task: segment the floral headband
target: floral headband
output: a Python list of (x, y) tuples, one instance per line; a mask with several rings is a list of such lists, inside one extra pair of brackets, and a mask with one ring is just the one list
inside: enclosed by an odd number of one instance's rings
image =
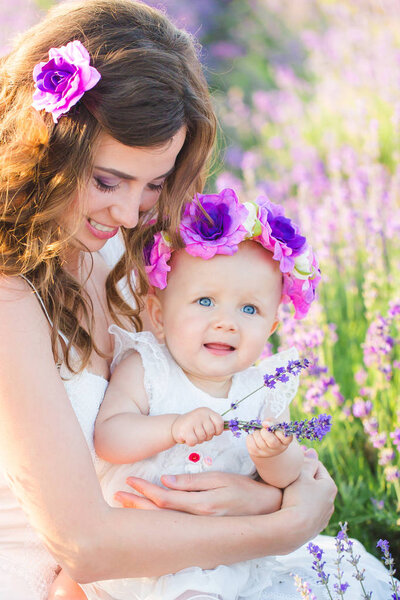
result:
[(34, 93), (32, 106), (38, 111), (43, 109), (47, 112), (52, 113), (54, 122), (57, 123), (60, 116), (66, 113), (80, 100), (84, 93), (92, 88), (97, 84), (101, 77), (100, 73), (94, 67), (90, 66), (90, 55), (83, 44), (78, 39), (58, 48), (50, 48), (49, 53), (49, 62), (39, 62), (34, 68), (33, 75), (36, 89)]
[[(197, 194), (193, 200), (186, 205), (179, 229), (187, 254), (208, 260), (218, 254), (233, 255), (238, 251), (238, 245), (245, 240), (252, 240), (258, 242), (266, 249), (273, 253), (273, 259), (279, 262), (283, 278), (282, 302), (293, 302), (296, 320), (305, 317), (315, 296), (315, 290), (321, 278), (317, 260), (305, 238), (299, 234), (299, 227), (285, 216), (282, 206), (273, 203), (264, 196), (258, 197), (255, 202), (247, 202), (241, 203), (232, 189), (224, 189), (218, 194)], [(153, 245), (145, 247), (145, 267), (150, 284), (163, 290), (167, 284), (167, 273), (172, 269), (168, 264), (173, 248), (165, 231), (155, 233)]]

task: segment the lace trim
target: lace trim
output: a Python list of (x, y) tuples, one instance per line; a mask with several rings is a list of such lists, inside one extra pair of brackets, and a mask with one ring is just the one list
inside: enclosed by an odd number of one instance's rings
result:
[[(285, 410), (289, 405), (297, 393), (299, 384), (299, 376), (292, 376), (287, 383), (276, 383), (275, 389), (266, 389), (266, 394), (267, 410), (271, 413), (274, 418), (278, 418)], [(297, 349), (293, 347), (289, 349), (278, 353), (266, 359), (259, 364), (257, 368), (262, 371), (263, 375), (267, 373), (272, 374), (275, 372), (276, 368), (286, 366), (290, 360), (297, 360), (299, 357)]]

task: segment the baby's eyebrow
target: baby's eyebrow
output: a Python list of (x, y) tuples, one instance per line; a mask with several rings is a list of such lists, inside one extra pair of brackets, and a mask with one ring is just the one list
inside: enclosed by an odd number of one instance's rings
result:
[[(95, 165), (94, 168), (101, 171), (108, 173), (127, 180), (131, 180), (136, 181), (137, 179), (136, 177), (126, 173), (120, 171), (115, 169), (98, 166)], [(153, 181), (156, 180), (168, 177), (175, 170), (175, 166), (173, 166), (168, 172), (153, 178)]]

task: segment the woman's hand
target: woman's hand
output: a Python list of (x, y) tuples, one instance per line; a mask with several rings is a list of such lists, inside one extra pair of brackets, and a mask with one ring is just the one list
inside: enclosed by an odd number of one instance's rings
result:
[(294, 509), (299, 519), (299, 525), (293, 533), (293, 550), (303, 543), (319, 534), (328, 524), (334, 510), (334, 502), (337, 491), (336, 486), (323, 464), (317, 460), (316, 450), (310, 449), (305, 452), (304, 464), (298, 479), (286, 488), (283, 492), (282, 509)]
[(242, 475), (214, 471), (195, 474), (187, 474), (163, 476), (161, 481), (167, 489), (135, 477), (128, 478), (127, 483), (136, 491), (143, 495), (143, 497), (127, 492), (117, 492), (114, 497), (125, 507), (151, 510), (168, 509), (200, 515), (210, 515), (217, 516), (228, 515), (232, 516), (266, 514), (271, 512), (271, 495), (276, 495), (276, 488)]

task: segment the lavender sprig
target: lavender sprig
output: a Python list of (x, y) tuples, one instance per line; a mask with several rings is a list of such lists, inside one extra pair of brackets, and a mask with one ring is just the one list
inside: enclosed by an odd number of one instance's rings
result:
[(317, 583), (325, 586), (330, 600), (333, 600), (328, 584), (329, 578), (329, 574), (324, 573), (324, 567), (327, 561), (322, 561), (323, 551), (320, 547), (310, 542), (307, 547), (307, 548), (310, 553), (314, 558), (312, 569), (317, 573), (318, 577)]
[(389, 573), (391, 580), (391, 585), (393, 593), (392, 596), (392, 600), (400, 600), (400, 589), (398, 583), (394, 579), (394, 574), (396, 573), (396, 569), (394, 567), (394, 559), (393, 559), (389, 549), (389, 541), (380, 539), (377, 543), (377, 547), (382, 551), (383, 556), (384, 564), (389, 567)]
[(360, 570), (358, 564), (360, 559), (360, 555), (354, 555), (353, 541), (350, 540), (347, 533), (347, 525), (346, 521), (343, 525), (340, 521), (340, 530), (337, 537), (343, 542), (344, 546), (344, 551), (349, 554), (349, 558), (347, 560), (354, 568), (355, 572), (353, 576), (356, 580), (360, 582), (360, 587), (361, 585), (364, 600), (371, 600), (372, 596), (372, 592), (366, 592), (363, 583), (365, 579), (365, 569)]
[[(265, 429), (273, 432), (278, 430), (282, 430), (286, 437), (293, 435), (300, 441), (307, 439), (310, 440), (321, 440), (331, 430), (331, 415), (322, 414), (309, 420), (285, 422), (274, 424)], [(248, 421), (235, 419), (224, 422), (224, 429), (231, 430), (235, 437), (240, 437), (241, 432), (252, 433), (256, 430), (263, 429), (262, 421), (258, 419)]]
[(300, 593), (301, 598), (304, 600), (317, 600), (316, 596), (312, 593), (312, 590), (308, 582), (302, 580), (301, 577), (296, 574), (291, 574), (294, 578), (294, 582), (296, 586), (296, 591)]
[(222, 417), (232, 410), (236, 409), (240, 403), (264, 387), (271, 389), (275, 388), (276, 382), (286, 383), (289, 379), (290, 376), (297, 376), (301, 371), (301, 370), (306, 368), (310, 365), (310, 361), (306, 357), (303, 361), (299, 360), (290, 360), (286, 367), (277, 367), (274, 375), (264, 374), (264, 384), (235, 402), (231, 403), (231, 407), (221, 414)]
[(337, 554), (337, 559), (335, 560), (335, 564), (337, 568), (337, 572), (335, 575), (337, 582), (333, 586), (338, 598), (344, 600), (344, 595), (350, 585), (346, 582), (342, 583), (343, 572), (341, 569), (341, 563), (344, 557), (344, 544), (343, 544), (341, 532), (339, 532), (335, 539), (335, 543)]

